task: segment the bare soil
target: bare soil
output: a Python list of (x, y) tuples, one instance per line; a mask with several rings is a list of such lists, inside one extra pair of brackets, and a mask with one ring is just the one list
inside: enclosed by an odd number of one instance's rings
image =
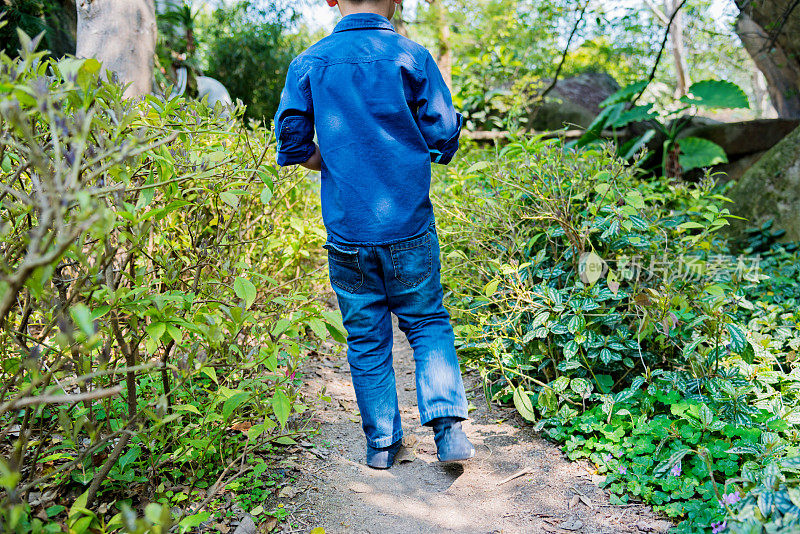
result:
[(611, 506), (606, 493), (597, 484), (603, 480), (587, 462), (570, 462), (555, 445), (539, 437), (513, 410), (487, 406), (479, 378), (468, 373), (465, 377), (469, 401), (476, 407), (463, 427), (477, 448), (476, 458), (462, 464), (439, 464), (431, 430), (420, 426), (416, 400), (413, 354), (404, 336), (395, 326), (394, 364), (406, 444), (393, 468), (384, 471), (369, 469), (365, 464), (365, 442), (344, 352), (337, 356), (314, 356), (307, 361), (308, 393), (314, 398), (324, 388), (333, 402), (316, 402), (314, 420), (320, 432), (309, 439), (315, 444), (300, 463), (301, 474), (294, 487), (303, 489), (304, 506), (293, 517), (291, 532), (306, 532), (322, 526), (327, 534), (346, 533), (537, 533), (542, 532), (573, 533), (666, 532), (672, 524), (658, 517), (645, 505)]

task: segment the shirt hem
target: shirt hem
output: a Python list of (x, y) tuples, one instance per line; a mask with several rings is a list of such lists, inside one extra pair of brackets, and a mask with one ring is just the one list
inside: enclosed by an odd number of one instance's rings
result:
[(408, 236), (382, 241), (351, 241), (336, 239), (332, 238), (329, 231), (326, 244), (335, 244), (347, 246), (387, 246), (421, 237), (427, 233), (431, 227), (435, 227), (435, 220), (432, 216), (429, 224), (427, 224), (423, 230), (414, 234)]

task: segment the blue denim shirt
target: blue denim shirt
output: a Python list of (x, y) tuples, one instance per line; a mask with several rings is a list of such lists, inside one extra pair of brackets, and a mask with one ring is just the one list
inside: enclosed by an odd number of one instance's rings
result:
[(424, 47), (396, 33), (387, 18), (375, 14), (359, 13), (344, 17), (331, 34), (305, 51), (291, 63), (275, 120), (279, 166), (304, 163), (314, 154), (314, 127), (322, 156), (321, 183), (322, 215), (331, 243), (367, 245), (390, 244), (423, 234), (434, 219), (429, 194), (432, 162), (447, 164), (457, 150), (462, 118), (453, 108), (450, 93), (433, 58)]

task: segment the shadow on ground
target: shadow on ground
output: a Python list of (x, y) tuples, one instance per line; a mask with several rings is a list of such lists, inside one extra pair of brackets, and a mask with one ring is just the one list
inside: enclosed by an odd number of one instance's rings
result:
[[(613, 506), (597, 484), (598, 478), (587, 463), (568, 461), (556, 446), (540, 438), (510, 410), (487, 407), (479, 382), (472, 376), (465, 376), (469, 399), (477, 407), (463, 426), (477, 448), (476, 458), (462, 464), (441, 464), (436, 461), (432, 431), (420, 426), (416, 405), (412, 353), (403, 335), (395, 328), (394, 364), (405, 434), (405, 448), (395, 466), (385, 471), (372, 470), (364, 465), (365, 445), (348, 369), (343, 353), (340, 358), (316, 357), (309, 360), (305, 369), (310, 393), (314, 395), (325, 388), (332, 403), (318, 403), (314, 421), (321, 431), (311, 439), (319, 449), (304, 462), (302, 477), (296, 486), (305, 488), (306, 510), (295, 519), (307, 528), (292, 532), (305, 532), (318, 525), (329, 534), (344, 533), (535, 533), (542, 532), (575, 533), (665, 532), (671, 524), (657, 518), (649, 508), (641, 505)], [(524, 475), (511, 478), (524, 469)]]

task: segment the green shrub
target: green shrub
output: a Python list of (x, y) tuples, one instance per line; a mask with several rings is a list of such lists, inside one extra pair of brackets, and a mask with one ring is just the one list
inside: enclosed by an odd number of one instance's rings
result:
[[(597, 464), (616, 503), (642, 500), (681, 522), (678, 532), (720, 531), (725, 521), (734, 526), (736, 514), (752, 518), (752, 498), (737, 500), (738, 496), (779, 493), (764, 506), (765, 525), (794, 524), (790, 511), (777, 495), (795, 482), (765, 487), (758, 473), (778, 465), (794, 466), (799, 438), (800, 385), (795, 367), (799, 320), (793, 298), (778, 298), (788, 287), (796, 291), (794, 246), (777, 246), (761, 257), (734, 255), (716, 231), (728, 223), (725, 201), (709, 178), (693, 184), (646, 180), (607, 149), (565, 151), (558, 140), (518, 139), (499, 151), (473, 151), (436, 182), (438, 221), (449, 266), (443, 273), (464, 361), (482, 374), (488, 399), (510, 403), (544, 435), (563, 444), (570, 459), (586, 458)], [(760, 298), (768, 286), (775, 290), (775, 300)]]
[[(224, 487), (228, 467), (291, 442), (305, 411), (296, 372), (303, 356), (331, 334), (342, 340), (338, 319), (310, 297), (318, 262), (308, 251), (319, 249), (324, 236), (317, 221), (315, 192), (295, 187), (293, 176), (273, 168), (273, 133), (263, 129), (247, 130), (236, 118), (183, 98), (124, 100), (121, 87), (99, 81), (96, 60), (50, 60), (23, 36), (23, 54), (17, 62), (0, 53), (0, 235), (2, 239), (0, 270), (0, 441), (8, 439), (13, 447), (9, 459), (0, 459), (0, 523), (7, 532), (59, 531), (59, 524), (30, 517), (25, 502), (30, 494), (58, 495), (59, 503), (44, 511), (52, 521), (61, 521), (73, 532), (126, 529), (133, 532), (153, 524), (181, 524), (181, 531), (211, 515), (198, 507), (200, 488), (212, 498), (217, 477)], [(124, 506), (145, 512), (142, 520), (127, 512), (110, 517)], [(164, 485), (185, 487), (181, 494), (166, 494)], [(148, 498), (165, 502), (144, 507)], [(168, 504), (183, 510), (173, 517)]]

